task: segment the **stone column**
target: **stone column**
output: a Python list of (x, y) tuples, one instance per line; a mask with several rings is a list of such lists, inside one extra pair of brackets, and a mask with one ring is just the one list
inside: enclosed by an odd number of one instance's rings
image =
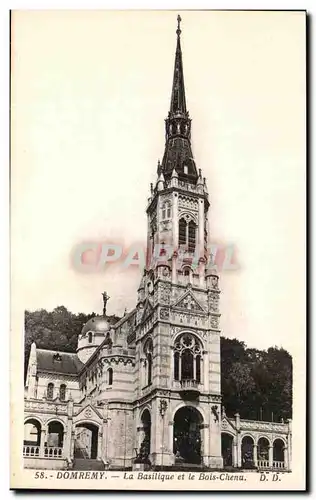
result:
[(233, 467), (238, 467), (238, 449), (237, 436), (234, 436), (233, 440), (232, 455), (232, 463)]
[(272, 469), (273, 465), (273, 447), (271, 444), (269, 447), (269, 467), (271, 467)]
[(99, 429), (98, 433), (97, 450), (97, 458), (98, 460), (102, 460), (103, 454), (103, 434), (101, 429)]
[(157, 462), (157, 456), (159, 452), (159, 435), (158, 416), (157, 399), (154, 399), (152, 403), (151, 420), (151, 441), (150, 446), (151, 454), (155, 462), (156, 464)]
[(75, 431), (74, 428), (71, 432), (71, 445), (70, 447), (71, 451), (70, 456), (70, 460), (73, 460), (74, 458), (75, 439)]
[(203, 462), (205, 466), (209, 466), (209, 458), (211, 454), (210, 451), (210, 425), (206, 423), (202, 425), (201, 431), (202, 429), (201, 436), (202, 440), (201, 447), (201, 451)]
[(257, 444), (254, 444), (253, 449), (253, 458), (254, 464), (257, 468), (258, 463), (257, 450)]
[(173, 462), (174, 463), (173, 443), (174, 429), (174, 422), (170, 420), (168, 426), (168, 435), (169, 433), (168, 440), (168, 447), (170, 451), (170, 458)]
[(237, 436), (237, 467), (242, 467), (242, 458), (241, 441), (239, 433)]
[(111, 457), (115, 456), (113, 450), (110, 437), (111, 437), (111, 432), (112, 420), (109, 416), (107, 419), (106, 434), (106, 448), (105, 446), (107, 461), (111, 460)]
[(106, 418), (104, 420), (103, 443), (102, 446), (102, 456), (104, 461), (107, 460), (108, 460), (108, 420), (110, 419)]
[(67, 429), (63, 437), (63, 457), (69, 460), (71, 459), (71, 443), (72, 423), (72, 419), (69, 419), (67, 422)]
[(240, 433), (240, 417), (239, 413), (236, 413), (235, 416), (235, 424), (237, 432), (236, 440), (237, 444), (237, 467), (241, 467), (242, 465), (242, 456), (241, 445), (242, 445)]
[(292, 421), (290, 418), (288, 421), (288, 439), (287, 443), (288, 455), (288, 468), (291, 469), (292, 450)]
[(68, 402), (67, 409), (67, 416), (68, 416), (66, 429), (67, 429), (66, 433), (64, 433), (63, 450), (63, 455), (66, 459), (71, 460), (73, 459), (72, 447), (72, 443), (73, 421), (73, 400), (70, 392), (70, 398)]
[(44, 457), (45, 441), (46, 441), (47, 429), (45, 424), (41, 430), (40, 442), (39, 457)]
[(290, 469), (289, 468), (289, 461), (288, 452), (288, 448), (289, 447), (285, 446), (284, 451), (284, 465), (286, 470)]

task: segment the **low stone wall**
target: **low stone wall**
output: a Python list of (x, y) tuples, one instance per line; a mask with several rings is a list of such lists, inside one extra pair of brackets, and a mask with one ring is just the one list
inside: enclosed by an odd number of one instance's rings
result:
[(31, 457), (25, 457), (24, 460), (24, 468), (29, 469), (34, 469), (57, 470), (65, 470), (67, 467), (67, 461), (64, 459), (50, 459)]

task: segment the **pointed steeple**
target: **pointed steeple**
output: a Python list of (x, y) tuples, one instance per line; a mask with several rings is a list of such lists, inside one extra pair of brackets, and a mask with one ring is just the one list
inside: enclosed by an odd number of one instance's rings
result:
[(180, 26), (181, 18), (179, 14), (177, 18), (178, 23), (177, 34), (177, 42), (175, 58), (174, 73), (173, 79), (171, 99), (170, 108), (170, 113), (181, 113), (186, 114), (186, 103), (185, 94), (184, 79), (182, 58), (181, 43), (180, 39), (181, 31)]
[(174, 168), (178, 172), (179, 178), (196, 184), (198, 176), (191, 148), (191, 120), (186, 105), (184, 78), (182, 57), (181, 42), (180, 38), (181, 32), (180, 26), (181, 18), (179, 15), (177, 19), (178, 23), (176, 32), (177, 38), (172, 89), (171, 95), (170, 108), (167, 119), (165, 120), (166, 140), (165, 150), (161, 166), (163, 172), (166, 180), (170, 179)]

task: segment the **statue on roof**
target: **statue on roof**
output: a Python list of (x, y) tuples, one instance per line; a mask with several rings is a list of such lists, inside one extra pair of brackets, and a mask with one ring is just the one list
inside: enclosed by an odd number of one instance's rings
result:
[(110, 297), (105, 290), (102, 294), (103, 300), (103, 316), (106, 316), (106, 307), (107, 303), (110, 298)]

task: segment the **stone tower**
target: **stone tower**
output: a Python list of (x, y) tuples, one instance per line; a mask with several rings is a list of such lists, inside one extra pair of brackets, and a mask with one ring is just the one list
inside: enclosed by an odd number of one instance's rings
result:
[(220, 421), (221, 417), (219, 299), (220, 295), (218, 277), (208, 265), (208, 212), (210, 204), (205, 179), (196, 167), (191, 146), (191, 120), (187, 111), (182, 60), (180, 19), (178, 15), (177, 40), (170, 107), (165, 123), (165, 147), (162, 163), (158, 162), (156, 185), (151, 185), (147, 209), (148, 221), (148, 254), (146, 267), (139, 287), (136, 318), (136, 366), (140, 379), (136, 396), (137, 404), (135, 422), (142, 422), (138, 429), (138, 447), (146, 447), (153, 462), (158, 465), (172, 465), (176, 462), (202, 464), (214, 468), (222, 466)]

